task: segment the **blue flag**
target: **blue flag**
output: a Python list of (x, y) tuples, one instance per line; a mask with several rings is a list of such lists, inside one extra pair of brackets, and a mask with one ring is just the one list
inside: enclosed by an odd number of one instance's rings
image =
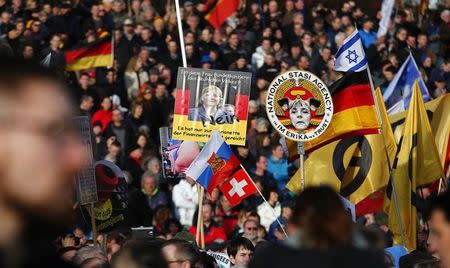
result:
[(420, 72), (414, 59), (411, 54), (410, 54), (397, 73), (383, 94), (383, 98), (385, 103), (388, 110), (394, 106), (398, 108), (391, 110), (394, 111), (399, 111), (398, 107), (403, 107), (405, 111), (409, 107), (410, 100), (412, 93), (412, 87), (416, 79), (418, 79), (420, 88), (423, 98), (425, 102), (431, 99), (431, 97), (421, 76)]

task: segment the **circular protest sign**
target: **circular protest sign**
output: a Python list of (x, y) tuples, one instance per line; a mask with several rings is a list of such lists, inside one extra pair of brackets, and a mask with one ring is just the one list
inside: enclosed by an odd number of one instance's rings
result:
[(95, 219), (98, 231), (106, 232), (124, 224), (125, 224), (128, 207), (128, 186), (126, 182), (124, 173), (118, 166), (111, 162), (106, 160), (96, 161), (95, 166), (95, 174), (98, 196), (99, 201), (95, 205), (93, 209)]
[(270, 122), (277, 131), (284, 136), (289, 139), (301, 142), (311, 140), (316, 138), (323, 134), (331, 122), (333, 111), (333, 104), (331, 95), (325, 84), (316, 76), (310, 72), (297, 70), (298, 71), (288, 71), (277, 76), (271, 83), (268, 90), (266, 102), (266, 111)]

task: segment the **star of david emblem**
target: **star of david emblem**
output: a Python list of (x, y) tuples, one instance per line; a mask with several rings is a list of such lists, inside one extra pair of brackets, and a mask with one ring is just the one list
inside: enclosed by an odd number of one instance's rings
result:
[(218, 172), (226, 163), (225, 162), (222, 158), (218, 157), (216, 153), (213, 152), (211, 156), (210, 157), (207, 162), (211, 167), (212, 170), (214, 174)]
[(344, 57), (347, 58), (349, 60), (349, 64), (353, 63), (351, 62), (357, 63), (357, 60), (359, 56), (357, 55), (356, 50), (348, 50), (348, 52), (347, 56)]

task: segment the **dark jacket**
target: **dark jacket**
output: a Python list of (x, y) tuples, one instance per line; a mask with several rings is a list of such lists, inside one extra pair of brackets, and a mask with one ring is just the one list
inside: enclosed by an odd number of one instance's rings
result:
[[(128, 195), (129, 200), (128, 207), (127, 215), (126, 220), (127, 218), (127, 224), (129, 227), (150, 226), (152, 225), (152, 216), (153, 218), (152, 212), (149, 206), (145, 195), (140, 190), (133, 186), (129, 186)], [(140, 178), (134, 178), (136, 180)]]
[(165, 97), (162, 99), (157, 99), (155, 96), (151, 101), (150, 105), (144, 105), (144, 111), (145, 121), (150, 127), (151, 134), (150, 137), (155, 141), (159, 140), (159, 128), (167, 124), (170, 111), (171, 108), (169, 98)]
[(47, 57), (49, 53), (50, 55), (51, 53), (50, 59), (50, 63), (48, 67), (51, 69), (52, 69), (63, 72), (66, 64), (64, 53), (55, 51), (50, 48), (47, 48), (42, 51), (40, 58), (41, 61)]
[[(110, 122), (107, 127), (104, 133), (104, 137), (109, 137), (114, 134), (114, 135), (118, 136), (118, 141), (121, 143), (122, 147), (122, 151), (123, 155), (128, 154), (129, 149), (132, 145), (134, 141), (135, 137), (135, 135), (131, 127), (124, 121), (123, 121), (122, 125), (123, 126), (119, 127), (114, 126), (113, 122)], [(119, 136), (117, 135), (118, 131), (119, 130), (123, 130), (125, 131), (125, 135), (124, 140), (120, 140)]]

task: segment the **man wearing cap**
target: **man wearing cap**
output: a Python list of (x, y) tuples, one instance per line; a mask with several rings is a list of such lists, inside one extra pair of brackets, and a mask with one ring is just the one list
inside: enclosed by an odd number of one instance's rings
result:
[(189, 15), (194, 14), (194, 6), (192, 1), (185, 1), (183, 7), (184, 7), (184, 11), (186, 15)]
[(124, 36), (125, 36), (127, 40), (131, 41), (135, 36), (134, 27), (133, 29), (134, 24), (132, 20), (133, 19), (128, 18), (124, 20), (123, 24), (123, 28)]
[(123, 25), (123, 34), (125, 38), (129, 43), (129, 46), (134, 54), (136, 54), (138, 51), (139, 44), (139, 40), (138, 36), (136, 36), (134, 28), (134, 23), (132, 19), (128, 18), (124, 20)]

